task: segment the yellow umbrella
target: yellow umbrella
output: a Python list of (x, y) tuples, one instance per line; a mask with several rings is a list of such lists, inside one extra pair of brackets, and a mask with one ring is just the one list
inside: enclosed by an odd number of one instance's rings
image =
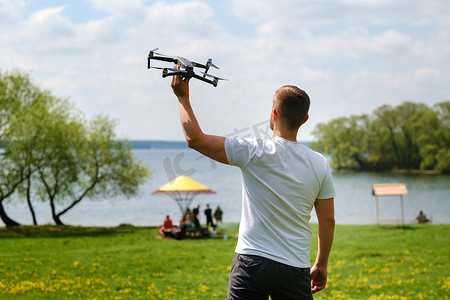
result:
[(181, 211), (182, 216), (185, 211), (189, 206), (194, 197), (200, 194), (215, 194), (215, 192), (200, 183), (185, 175), (180, 175), (180, 176), (166, 184), (162, 186), (157, 190), (152, 193), (152, 195), (164, 194), (169, 195), (176, 201)]

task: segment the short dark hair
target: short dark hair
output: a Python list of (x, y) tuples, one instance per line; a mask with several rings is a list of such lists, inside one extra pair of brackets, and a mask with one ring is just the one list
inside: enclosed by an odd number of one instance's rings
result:
[(299, 88), (295, 86), (289, 85), (285, 85), (278, 89), (275, 94), (274, 99), (274, 104), (279, 114), (280, 119), (289, 129), (294, 130), (298, 129), (303, 123), (307, 117), (310, 105), (310, 99), (306, 92)]

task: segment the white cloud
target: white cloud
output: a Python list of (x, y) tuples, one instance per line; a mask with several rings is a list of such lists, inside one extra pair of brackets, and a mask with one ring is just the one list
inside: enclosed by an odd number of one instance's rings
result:
[(111, 17), (103, 18), (104, 19), (90, 21), (86, 23), (76, 25), (75, 29), (77, 33), (76, 41), (81, 47), (81, 45), (85, 48), (96, 49), (94, 48), (100, 45), (104, 46), (117, 44), (123, 41), (124, 37), (124, 33), (118, 21)]
[(376, 52), (387, 55), (402, 55), (406, 52), (408, 52), (411, 47), (411, 39), (408, 35), (402, 34), (394, 30), (389, 30), (378, 35), (373, 37), (373, 43), (370, 48)]
[(145, 13), (146, 9), (141, 0), (129, 0), (125, 1), (117, 0), (90, 0), (94, 7), (106, 11), (117, 18), (123, 21), (130, 22), (135, 22), (141, 20), (145, 17)]
[[(307, 139), (315, 124), (350, 113), (369, 112), (379, 104), (400, 102), (407, 99), (435, 102), (448, 98), (448, 80), (450, 76), (450, 23), (445, 21), (449, 6), (444, 1), (432, 0), (421, 3), (402, 0), (398, 1), (284, 1), (238, 0), (222, 3), (198, 1), (161, 2), (92, 0), (85, 10), (101, 10), (101, 17), (80, 21), (71, 17), (70, 4), (24, 11), (23, 3), (0, 0), (0, 4), (8, 3), (0, 7), (0, 16), (10, 16), (0, 22), (0, 28), (4, 34), (0, 35), (0, 64), (5, 68), (21, 68), (32, 72), (33, 77), (60, 96), (68, 96), (88, 115), (104, 113), (120, 120), (119, 131), (130, 138), (167, 139), (183, 139), (179, 126), (176, 101), (170, 90), (170, 79), (162, 79), (160, 71), (146, 69), (147, 53), (152, 48), (159, 47), (161, 52), (202, 61), (211, 58), (222, 69), (210, 71), (231, 81), (219, 83), (217, 89), (194, 80), (191, 84), (192, 101), (201, 124), (210, 133), (227, 134), (234, 128), (245, 128), (266, 119), (274, 91), (283, 84), (297, 84), (309, 93), (313, 100), (311, 120), (303, 128)], [(252, 28), (243, 36), (230, 30), (236, 17)], [(233, 16), (222, 15), (221, 9), (227, 5), (232, 6), (226, 11)]]
[(420, 80), (431, 78), (434, 79), (443, 79), (440, 70), (429, 68), (419, 68), (421, 69), (417, 69), (414, 74), (417, 79)]
[(0, 19), (2, 23), (8, 22), (10, 21), (19, 19), (23, 14), (24, 9), (26, 6), (26, 2), (22, 0), (0, 0)]
[(450, 6), (446, 0), (415, 1), (399, 0), (394, 1), (382, 0), (359, 1), (357, 0), (323, 1), (290, 0), (280, 1), (234, 0), (232, 2), (233, 10), (238, 17), (244, 20), (258, 24), (276, 20), (284, 22), (289, 22), (293, 20), (305, 27), (319, 27), (328, 26), (327, 30), (334, 27), (337, 28), (351, 24), (363, 23), (368, 25), (385, 26), (391, 26), (397, 24), (405, 24), (409, 26), (427, 26), (431, 24), (442, 24), (448, 26), (450, 21), (448, 17), (450, 10)]

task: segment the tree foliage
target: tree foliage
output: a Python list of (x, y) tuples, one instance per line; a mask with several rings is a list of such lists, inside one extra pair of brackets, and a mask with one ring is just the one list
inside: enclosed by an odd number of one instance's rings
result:
[(4, 209), (3, 201), (19, 201), (25, 199), (32, 215), (33, 223), (38, 224), (31, 201), (33, 197), (50, 205), (53, 218), (56, 224), (62, 225), (61, 217), (85, 198), (94, 198), (100, 196), (114, 197), (120, 195), (128, 197), (138, 194), (139, 188), (149, 176), (149, 170), (133, 157), (130, 146), (122, 141), (117, 141), (114, 131), (116, 123), (105, 116), (96, 116), (89, 122), (85, 121), (81, 114), (66, 100), (55, 97), (48, 91), (42, 90), (30, 81), (28, 75), (16, 71), (9, 73), (0, 73), (0, 141), (1, 145), (0, 160), (0, 216), (7, 226), (13, 226), (19, 224), (9, 218)]
[(331, 156), (331, 163), (334, 168), (376, 171), (381, 171), (395, 169), (405, 169), (438, 170), (450, 174), (450, 101), (437, 104), (431, 108), (421, 103), (405, 102), (398, 106), (383, 105), (375, 110), (371, 116), (365, 115), (338, 118), (326, 123), (318, 124), (312, 134), (317, 138), (316, 142), (311, 143), (311, 147)]

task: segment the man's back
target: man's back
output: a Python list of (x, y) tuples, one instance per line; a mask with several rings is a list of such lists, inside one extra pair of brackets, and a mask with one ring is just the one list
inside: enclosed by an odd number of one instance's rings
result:
[(323, 156), (301, 144), (277, 137), (271, 140), (243, 139), (227, 138), (225, 144), (226, 153), (230, 164), (238, 166), (242, 169), (243, 179), (243, 193), (242, 214), (239, 234), (240, 234), (236, 252), (242, 254), (262, 256), (282, 263), (298, 267), (310, 267), (309, 252), (311, 240), (310, 214), (316, 199), (325, 199), (334, 197), (334, 189), (328, 164)]

